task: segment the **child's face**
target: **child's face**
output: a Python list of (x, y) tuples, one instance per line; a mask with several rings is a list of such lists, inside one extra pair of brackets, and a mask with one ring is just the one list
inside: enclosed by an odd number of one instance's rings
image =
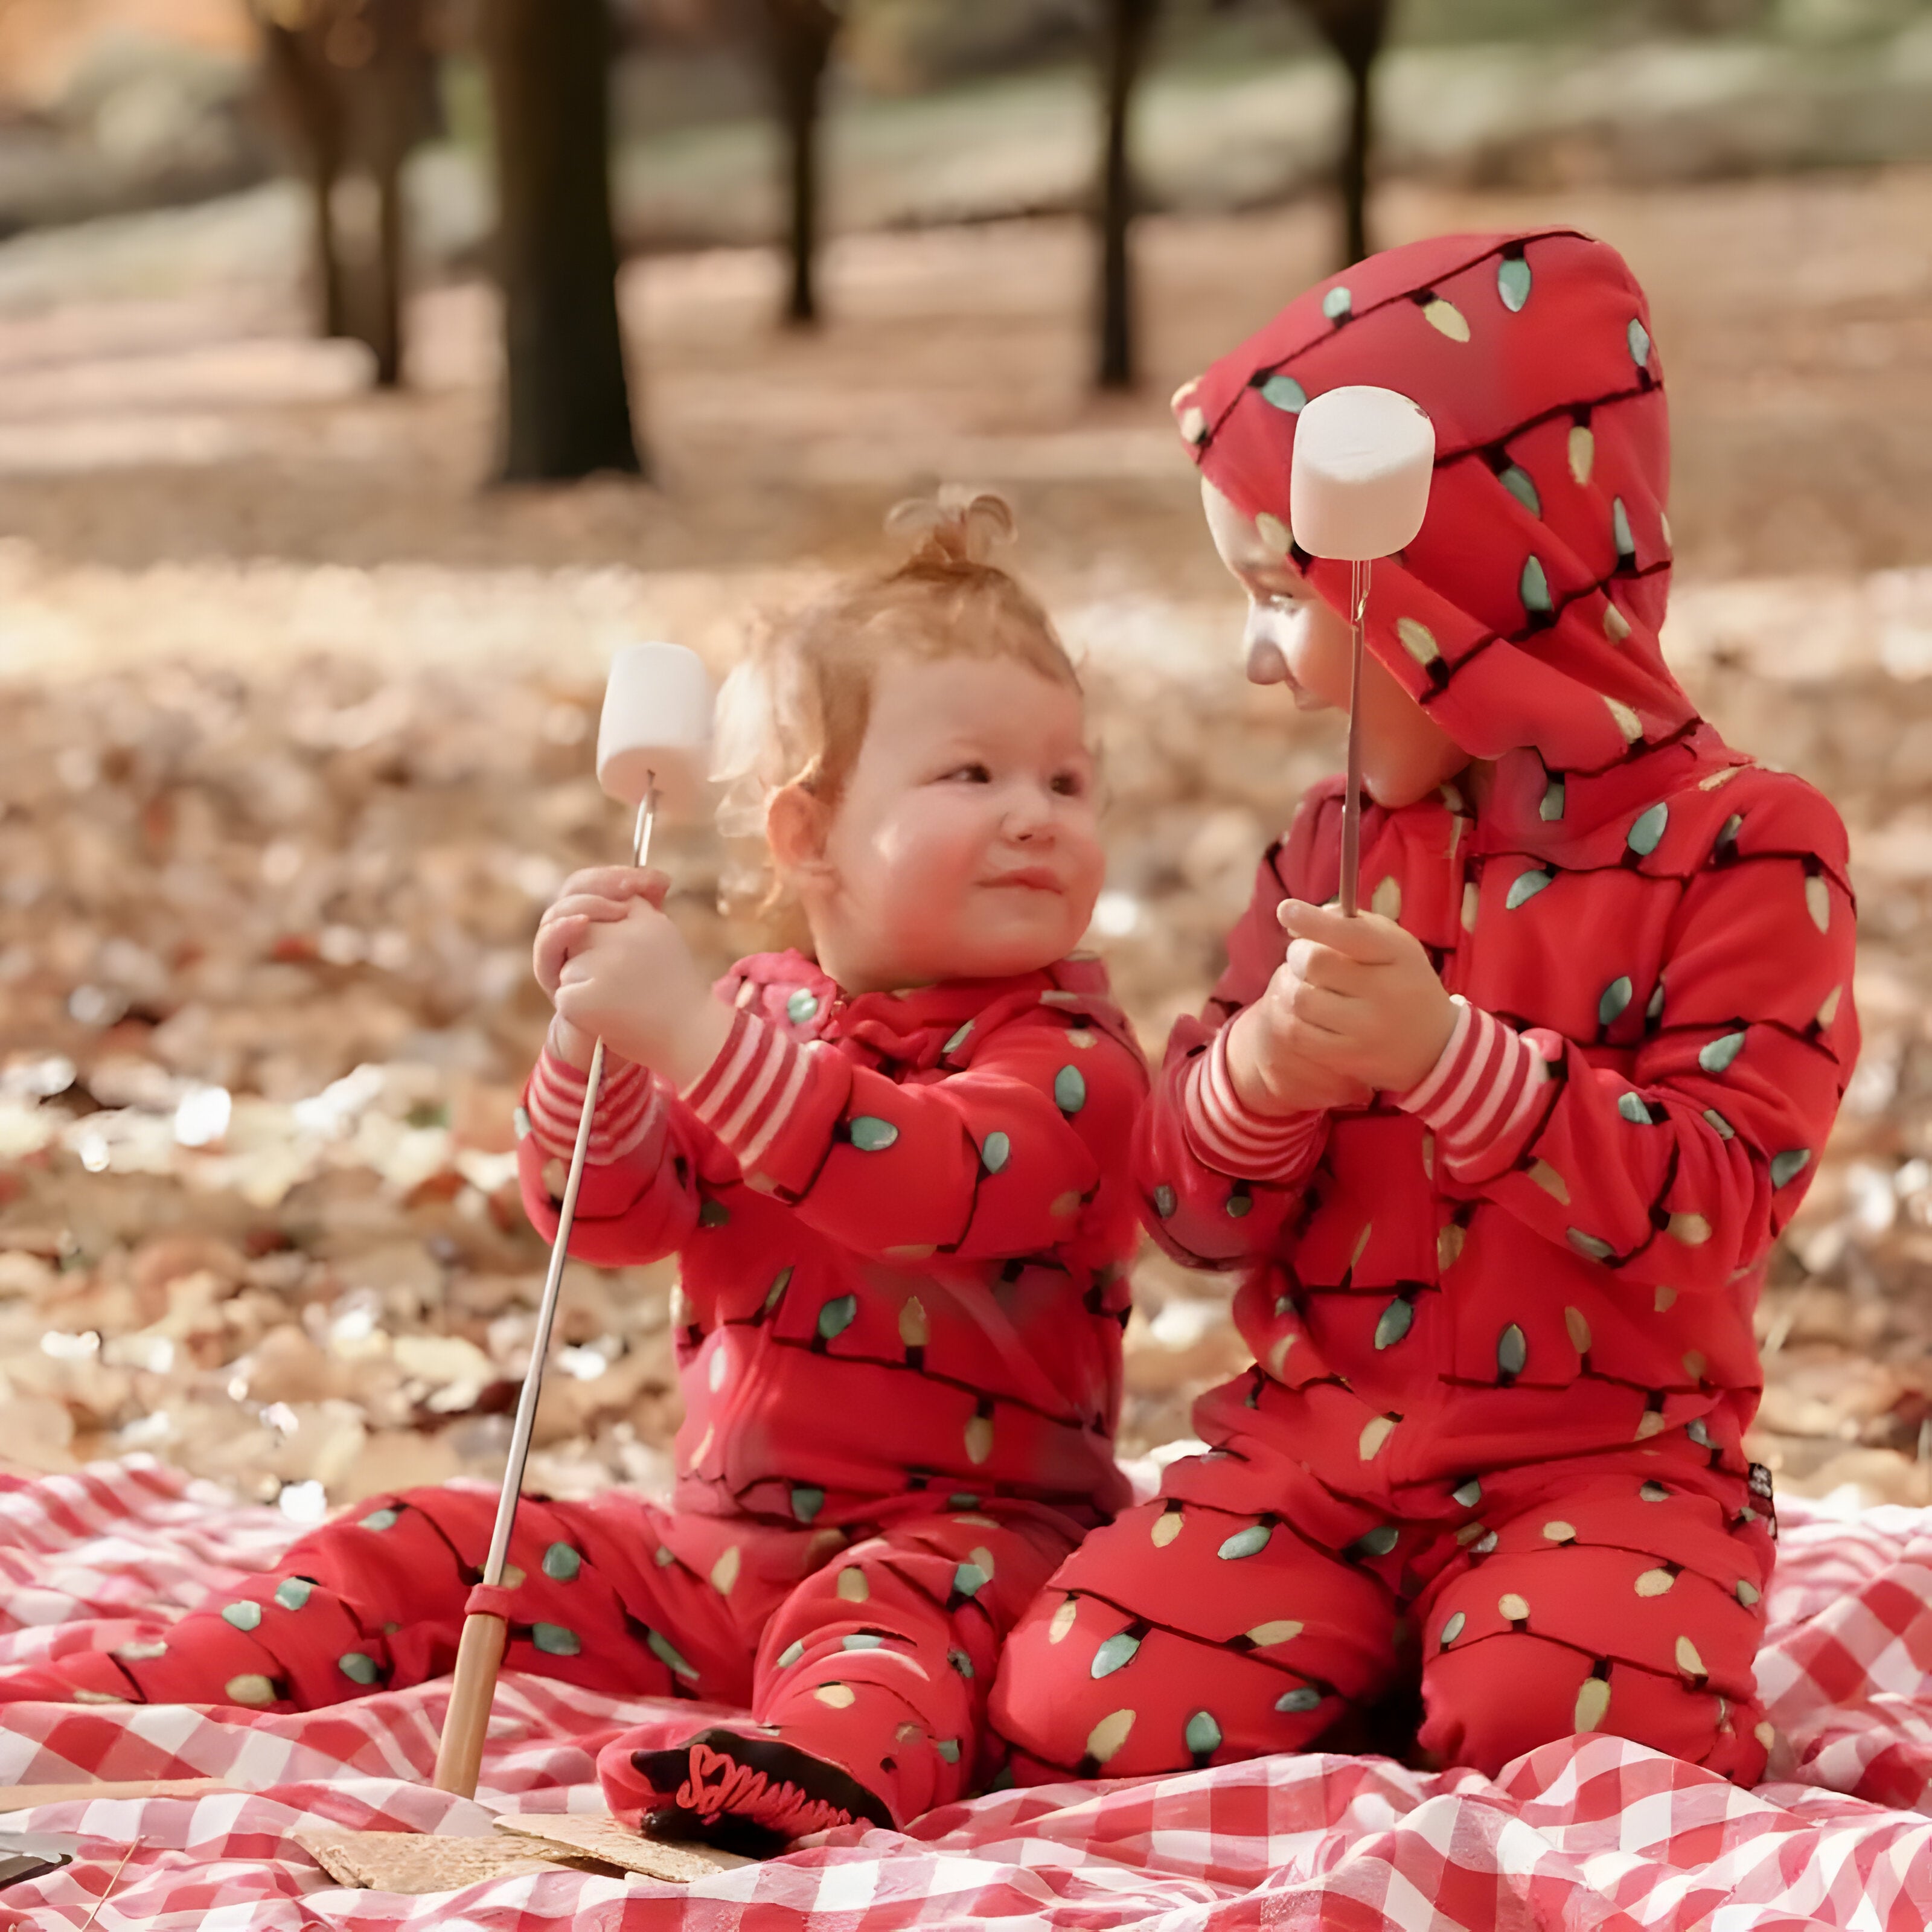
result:
[(825, 969), (850, 991), (1034, 971), (1072, 951), (1087, 929), (1105, 872), (1097, 830), (1094, 773), (1079, 694), (1010, 659), (925, 661), (890, 656), (880, 667), (862, 746), (814, 861), (793, 868)]
[[(1202, 493), (1208, 525), (1222, 560), (1248, 592), (1250, 602), (1246, 637), (1251, 672), (1260, 682), (1285, 682), (1300, 709), (1348, 709), (1352, 638), (1349, 624), (1319, 598), (1288, 558), (1270, 550), (1248, 520), (1204, 477)], [(1361, 745), (1364, 784), (1371, 796), (1386, 808), (1397, 808), (1426, 796), (1469, 763), (1468, 755), (1434, 722), (1370, 652), (1363, 665)]]

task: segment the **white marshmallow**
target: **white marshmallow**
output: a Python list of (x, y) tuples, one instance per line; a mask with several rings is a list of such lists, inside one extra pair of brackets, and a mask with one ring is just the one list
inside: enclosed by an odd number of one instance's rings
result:
[(597, 752), (598, 781), (608, 794), (632, 805), (641, 803), (654, 781), (664, 809), (688, 813), (702, 798), (707, 779), (713, 700), (710, 680), (698, 657), (686, 648), (665, 642), (622, 646), (614, 656), (601, 720)]
[(1313, 557), (1360, 561), (1386, 556), (1410, 543), (1420, 529), (1426, 509), (1436, 445), (1432, 422), (1413, 400), (1390, 389), (1351, 385), (1315, 397), (1296, 419), (1290, 486), (1291, 523), (1295, 542)]

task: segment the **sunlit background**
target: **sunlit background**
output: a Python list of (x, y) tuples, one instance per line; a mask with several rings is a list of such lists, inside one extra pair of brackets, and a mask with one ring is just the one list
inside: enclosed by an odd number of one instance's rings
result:
[[(546, 1017), (527, 966), (535, 918), (568, 868), (620, 854), (626, 830), (590, 776), (603, 664), (626, 638), (670, 637), (727, 665), (750, 621), (883, 554), (884, 511), (942, 479), (997, 485), (1019, 506), (1023, 571), (1084, 655), (1108, 762), (1111, 877), (1094, 934), (1150, 1052), (1203, 994), (1262, 848), (1340, 753), (1337, 734), (1238, 677), (1238, 595), (1213, 560), (1165, 404), (1168, 392), (1346, 256), (1349, 108), (1366, 76), (1368, 241), (1560, 219), (1616, 243), (1648, 285), (1674, 410), (1678, 584), (1670, 644), (1698, 700), (1736, 741), (1822, 784), (1851, 822), (1862, 904), (1864, 1063), (1760, 1316), (1771, 1384), (1755, 1446), (1789, 1489), (1932, 1502), (1932, 9), (1910, 0), (638, 0), (608, 16), (594, 0), (0, 0), (0, 1462), (43, 1471), (138, 1451), (178, 1463), (305, 1521), (377, 1488), (500, 1468), (544, 1259), (516, 1204), (510, 1113)], [(677, 1412), (662, 1269), (572, 1272), (534, 1472), (554, 1492), (662, 1480)], [(1186, 1435), (1192, 1394), (1244, 1364), (1219, 1283), (1148, 1258), (1138, 1273), (1124, 1444), (1136, 1453)], [(717, 918), (716, 844), (688, 828), (667, 846), (687, 932), (718, 964), (754, 939)], [(560, 201), (539, 200), (532, 153), (562, 154)]]

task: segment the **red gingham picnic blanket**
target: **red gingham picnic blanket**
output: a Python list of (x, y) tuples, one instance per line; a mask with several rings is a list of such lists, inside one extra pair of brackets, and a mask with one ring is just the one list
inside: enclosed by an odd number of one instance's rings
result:
[[(421, 1898), (338, 1888), (286, 1834), (298, 1823), (486, 1834), (497, 1811), (602, 1808), (592, 1771), (598, 1745), (619, 1728), (661, 1718), (668, 1738), (692, 1727), (694, 1706), (614, 1700), (519, 1675), (503, 1680), (478, 1802), (458, 1801), (428, 1787), (448, 1686), (444, 1683), (293, 1717), (178, 1707), (12, 1706), (0, 1709), (0, 1784), (224, 1776), (242, 1789), (191, 1800), (94, 1800), (14, 1815), (9, 1826), (81, 1836), (88, 1856), (61, 1873), (0, 1892), (0, 1932), (79, 1932), (98, 1905), (98, 1930), (547, 1932), (547, 1928), (836, 1932), (988, 1924), (1222, 1932), (1252, 1927), (1444, 1932), (1551, 1926), (1595, 1932), (1781, 1932), (1808, 1926), (1918, 1932), (1932, 1922), (1932, 1511), (1879, 1508), (1847, 1520), (1788, 1502), (1760, 1682), (1796, 1761), (1754, 1792), (1610, 1736), (1564, 1740), (1515, 1762), (1493, 1783), (1471, 1772), (1424, 1776), (1380, 1759), (1308, 1754), (1165, 1778), (1010, 1791), (932, 1814), (905, 1834), (850, 1826), (784, 1858), (682, 1888), (557, 1870)], [(151, 1634), (202, 1596), (272, 1562), (293, 1526), (142, 1459), (25, 1483), (0, 1478), (0, 1664)]]

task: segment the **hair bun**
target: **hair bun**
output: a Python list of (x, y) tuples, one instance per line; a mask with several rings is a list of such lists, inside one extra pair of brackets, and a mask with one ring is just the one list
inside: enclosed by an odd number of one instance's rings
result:
[(910, 563), (958, 568), (985, 566), (995, 544), (1012, 541), (1017, 534), (1017, 520), (1010, 502), (999, 493), (958, 485), (944, 485), (933, 496), (904, 500), (889, 512), (885, 526), (889, 533), (920, 536)]

